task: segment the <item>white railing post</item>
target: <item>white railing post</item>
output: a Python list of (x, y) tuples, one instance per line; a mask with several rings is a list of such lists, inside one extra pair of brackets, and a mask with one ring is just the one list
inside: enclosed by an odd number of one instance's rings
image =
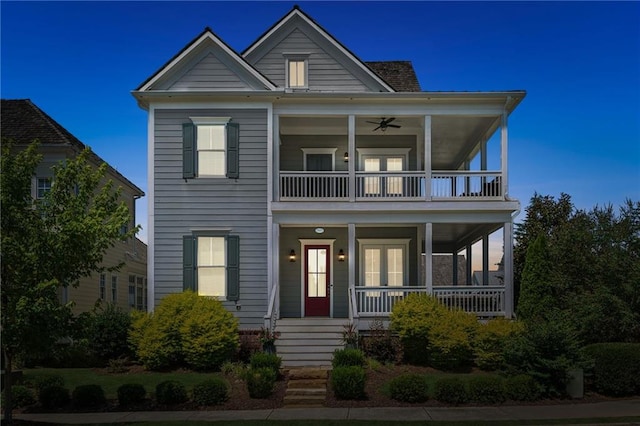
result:
[(432, 266), (433, 260), (433, 224), (429, 222), (425, 224), (425, 285), (428, 294), (433, 294), (433, 270)]
[(432, 128), (431, 130), (432, 123), (431, 116), (424, 116), (424, 127), (425, 131), (424, 138), (424, 171), (425, 183), (424, 196), (426, 201), (431, 201), (432, 195), (432, 165), (431, 158)]
[(349, 201), (353, 203), (356, 199), (356, 158), (355, 135), (355, 115), (348, 115), (348, 155), (349, 159), (348, 168), (348, 175)]

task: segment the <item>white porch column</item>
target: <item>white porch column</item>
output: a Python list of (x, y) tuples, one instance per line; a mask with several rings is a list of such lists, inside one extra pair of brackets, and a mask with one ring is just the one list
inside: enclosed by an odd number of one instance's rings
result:
[(354, 223), (349, 223), (348, 226), (348, 280), (348, 286), (354, 288), (356, 284), (355, 281), (355, 274), (356, 264), (355, 260), (356, 244), (356, 231)]
[(354, 202), (356, 198), (356, 171), (355, 167), (356, 163), (355, 131), (355, 115), (348, 115), (348, 154), (349, 160), (348, 164), (349, 182), (349, 201)]
[[(505, 197), (508, 195), (508, 118), (506, 110), (502, 113), (501, 122), (501, 166), (502, 196)], [(510, 98), (507, 99), (510, 101)]]
[(466, 285), (471, 285), (472, 283), (472, 267), (473, 269), (472, 260), (472, 245), (468, 244), (466, 247)]
[(428, 115), (424, 117), (424, 159), (425, 185), (425, 192), (424, 196), (426, 201), (431, 201), (432, 191), (432, 181), (431, 183), (432, 175), (431, 148), (432, 140), (431, 141), (432, 133), (431, 129), (432, 123), (431, 116)]
[(426, 223), (425, 226), (425, 285), (427, 289), (427, 294), (433, 294), (433, 270), (432, 266), (433, 242), (433, 223)]
[(514, 299), (513, 276), (513, 222), (505, 222), (503, 231), (504, 241), (504, 275), (505, 297), (505, 316), (508, 318), (512, 318), (514, 309)]
[(273, 119), (273, 148), (271, 153), (268, 145), (268, 153), (267, 157), (268, 163), (267, 168), (268, 172), (273, 170), (273, 176), (271, 182), (273, 189), (273, 201), (279, 201), (280, 197), (280, 154), (281, 144), (279, 132), (279, 115), (275, 115)]
[(453, 272), (452, 270), (453, 276), (453, 285), (456, 286), (458, 285), (458, 253), (454, 249), (453, 254), (453, 262), (452, 260), (453, 268)]
[(483, 256), (482, 262), (483, 268), (483, 280), (482, 285), (489, 285), (489, 239), (488, 235), (484, 235), (482, 240)]
[[(272, 238), (270, 246), (270, 254), (272, 258), (272, 268), (270, 276), (272, 277), (272, 281), (270, 285), (269, 297), (272, 291), (276, 292), (274, 308), (277, 314), (275, 318), (279, 319), (280, 307), (279, 287), (280, 258), (279, 254), (280, 240), (280, 225), (277, 223), (272, 223)], [(271, 217), (269, 217), (269, 222), (271, 222)]]

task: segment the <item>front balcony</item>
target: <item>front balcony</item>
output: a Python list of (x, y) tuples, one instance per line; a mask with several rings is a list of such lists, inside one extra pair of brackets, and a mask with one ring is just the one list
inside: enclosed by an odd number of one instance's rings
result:
[[(298, 171), (296, 172), (280, 172), (279, 179), (280, 185), (279, 189), (280, 201), (298, 201), (331, 200), (354, 201), (391, 200), (397, 201), (406, 200), (504, 200), (500, 171), (433, 171), (429, 178), (421, 171), (385, 172), (355, 172), (355, 184), (351, 185), (349, 172), (316, 172)], [(428, 191), (426, 182), (430, 183)]]

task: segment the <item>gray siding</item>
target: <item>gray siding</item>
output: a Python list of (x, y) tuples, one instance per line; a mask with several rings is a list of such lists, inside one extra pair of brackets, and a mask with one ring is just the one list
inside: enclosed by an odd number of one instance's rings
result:
[[(333, 270), (333, 317), (338, 318), (348, 318), (348, 259), (344, 262), (337, 262), (337, 254), (341, 248), (346, 252), (348, 251), (348, 237), (347, 228), (325, 228), (325, 232), (320, 235), (315, 233), (313, 228), (284, 228), (280, 229), (280, 281), (280, 313), (282, 318), (296, 318), (301, 316), (301, 302), (303, 262), (299, 239), (335, 239), (334, 246), (334, 252), (331, 257), (331, 266)], [(297, 261), (293, 263), (288, 261), (290, 249), (294, 249), (297, 255)]]
[[(192, 230), (221, 229), (230, 229), (231, 233), (240, 237), (240, 299), (241, 311), (236, 311), (234, 302), (224, 302), (226, 307), (238, 317), (242, 328), (253, 328), (261, 326), (267, 303), (267, 114), (266, 110), (155, 110), (154, 183), (155, 237), (155, 298), (156, 304), (166, 295), (182, 291), (182, 236), (191, 234)], [(223, 178), (196, 178), (186, 182), (182, 177), (182, 123), (189, 122), (189, 116), (229, 116), (240, 125), (240, 176), (238, 180)]]
[(214, 90), (218, 89), (233, 90), (250, 90), (251, 88), (247, 83), (242, 80), (225, 64), (218, 59), (213, 53), (209, 52), (202, 59), (189, 69), (168, 88), (171, 90)]
[(309, 90), (316, 91), (331, 91), (362, 92), (371, 90), (359, 79), (300, 28), (296, 28), (258, 60), (254, 65), (259, 71), (278, 86), (285, 87), (285, 66), (286, 62), (284, 54), (289, 53), (309, 53), (308, 66), (309, 74), (308, 78)]

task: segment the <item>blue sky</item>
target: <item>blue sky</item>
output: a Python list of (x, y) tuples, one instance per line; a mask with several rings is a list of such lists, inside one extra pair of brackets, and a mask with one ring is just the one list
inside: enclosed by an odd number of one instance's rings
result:
[[(521, 199), (524, 210), (534, 192), (553, 195), (568, 192), (579, 209), (610, 203), (618, 206), (627, 198), (640, 201), (640, 2), (322, 2), (300, 1), (301, 8), (363, 60), (412, 60), (423, 89), (436, 91), (527, 90), (527, 97), (511, 116), (509, 155), (511, 196)], [(240, 52), (293, 7), (292, 2), (1, 2), (1, 98), (29, 98), (146, 192), (146, 116), (129, 93), (208, 26), (236, 51)], [(138, 202), (137, 222), (146, 227), (146, 198)], [(146, 230), (140, 236), (146, 242)]]

